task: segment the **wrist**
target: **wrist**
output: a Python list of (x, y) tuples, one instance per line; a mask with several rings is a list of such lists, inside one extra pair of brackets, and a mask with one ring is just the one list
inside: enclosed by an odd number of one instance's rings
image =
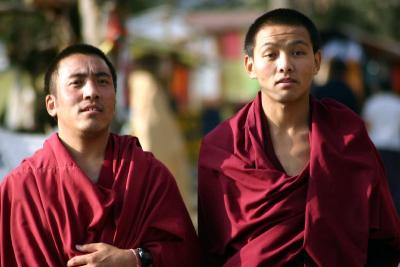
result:
[(132, 266), (137, 267), (142, 267), (140, 259), (138, 254), (136, 250), (137, 249), (129, 249), (130, 253), (132, 253), (134, 258), (134, 265)]

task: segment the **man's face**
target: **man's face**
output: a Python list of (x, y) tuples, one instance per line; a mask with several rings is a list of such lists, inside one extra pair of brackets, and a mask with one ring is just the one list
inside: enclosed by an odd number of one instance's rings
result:
[(53, 117), (57, 116), (59, 132), (61, 135), (66, 134), (76, 136), (92, 136), (104, 132), (108, 132), (110, 124), (114, 115), (115, 105), (115, 89), (113, 83), (111, 72), (105, 62), (100, 57), (93, 55), (75, 54), (61, 60), (59, 64), (57, 73), (55, 75), (55, 93), (46, 97), (46, 106), (49, 113)]
[(246, 69), (250, 77), (258, 80), (261, 90), (268, 100), (275, 102), (286, 103), (294, 102), (307, 97), (309, 92), (314, 75), (318, 72), (321, 58), (319, 51), (314, 54), (310, 37), (307, 31), (304, 27), (272, 24), (265, 24), (256, 35), (253, 57), (245, 56), (245, 63)]

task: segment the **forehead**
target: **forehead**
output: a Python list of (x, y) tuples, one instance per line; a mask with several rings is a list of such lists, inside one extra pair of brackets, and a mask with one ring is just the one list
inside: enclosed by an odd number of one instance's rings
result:
[(58, 71), (58, 75), (61, 77), (69, 76), (76, 73), (87, 74), (101, 72), (107, 73), (111, 75), (110, 71), (105, 61), (101, 58), (95, 55), (78, 54), (74, 54), (67, 57), (63, 59), (59, 62)]
[(282, 44), (282, 45), (293, 42), (298, 42), (303, 43), (312, 47), (310, 35), (305, 27), (301, 26), (274, 24), (264, 24), (257, 33), (255, 37), (255, 46), (263, 46), (267, 44), (278, 45)]

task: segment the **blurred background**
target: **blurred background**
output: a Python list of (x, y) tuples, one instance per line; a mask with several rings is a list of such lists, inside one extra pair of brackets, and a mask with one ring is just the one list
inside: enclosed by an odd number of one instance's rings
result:
[[(151, 151), (168, 166), (175, 176), (189, 210), (195, 210), (197, 157), (201, 138), (220, 122), (230, 116), (244, 104), (253, 99), (258, 90), (257, 83), (246, 76), (243, 63), (243, 38), (251, 22), (261, 14), (270, 9), (280, 7), (296, 8), (312, 18), (321, 32), (322, 42), (323, 63), (312, 92), (318, 97), (333, 97), (346, 104), (365, 119), (372, 138), (379, 150), (390, 154), (386, 165), (391, 174), (390, 183), (398, 208), (400, 201), (400, 156), (400, 105), (398, 95), (400, 91), (400, 23), (398, 19), (400, 12), (400, 1), (394, 0), (292, 0), (213, 0), (126, 1), (118, 0), (0, 0), (0, 180), (25, 157), (42, 146), (43, 139), (56, 130), (54, 121), (47, 115), (44, 104), (43, 77), (48, 63), (59, 50), (72, 43), (83, 42), (98, 46), (111, 58), (118, 72), (117, 101), (117, 113), (112, 127), (115, 133), (138, 135), (144, 149)], [(382, 97), (376, 101), (375, 96)]]

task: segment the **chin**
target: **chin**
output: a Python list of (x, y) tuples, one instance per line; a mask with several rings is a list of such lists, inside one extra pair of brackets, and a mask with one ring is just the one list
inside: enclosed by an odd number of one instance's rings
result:
[(85, 127), (81, 128), (82, 135), (86, 137), (97, 137), (105, 133), (108, 133), (110, 128), (109, 127), (109, 126), (102, 126), (95, 125), (97, 126), (93, 126)]
[(291, 103), (295, 103), (302, 102), (306, 99), (308, 99), (308, 94), (294, 94), (288, 93), (290, 94), (285, 94), (277, 96), (275, 99), (278, 102), (283, 103), (287, 103), (287, 104)]

